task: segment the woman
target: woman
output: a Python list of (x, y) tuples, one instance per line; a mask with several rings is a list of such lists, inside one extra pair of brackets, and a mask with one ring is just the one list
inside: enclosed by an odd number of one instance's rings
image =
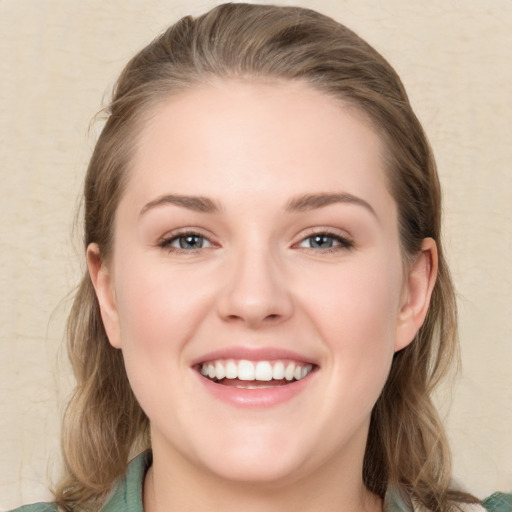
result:
[[(433, 157), (398, 76), (381, 56), (348, 29), (315, 12), (300, 8), (225, 4), (196, 19), (182, 19), (132, 59), (119, 78), (106, 123), (92, 156), (85, 183), (85, 245), (88, 264), (68, 322), (69, 349), (78, 384), (64, 421), (63, 448), (67, 473), (55, 491), (56, 504), (65, 510), (311, 510), (386, 510), (421, 508), (444, 512), (479, 500), (450, 488), (450, 457), (440, 421), (429, 395), (449, 366), (456, 349), (456, 307), (440, 239), (440, 190)], [(495, 496), (484, 504), (491, 510), (507, 510), (507, 496)], [(54, 505), (35, 505), (31, 510), (54, 510)]]

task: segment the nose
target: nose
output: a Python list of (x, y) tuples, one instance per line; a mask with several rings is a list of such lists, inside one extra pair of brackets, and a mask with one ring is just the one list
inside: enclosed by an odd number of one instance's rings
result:
[(218, 313), (224, 321), (235, 322), (240, 322), (253, 329), (261, 328), (267, 325), (276, 325), (285, 321), (292, 315), (293, 304), (288, 281), (278, 261), (270, 255), (270, 251), (261, 251), (249, 250), (235, 256), (226, 267), (226, 283), (218, 299)]

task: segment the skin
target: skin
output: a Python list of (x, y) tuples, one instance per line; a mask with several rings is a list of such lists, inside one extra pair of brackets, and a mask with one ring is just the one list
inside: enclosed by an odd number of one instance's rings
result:
[[(397, 226), (397, 207), (387, 188), (381, 139), (360, 113), (301, 83), (217, 82), (171, 97), (159, 106), (140, 135), (127, 186), (116, 213), (112, 258), (104, 263), (95, 243), (88, 248), (88, 263), (111, 345), (122, 350), (132, 388), (150, 420), (154, 462), (146, 478), (144, 497), (146, 510), (312, 510), (377, 510), (381, 508), (380, 500), (365, 489), (361, 475), (370, 414), (386, 380), (394, 353), (409, 344), (424, 320), (436, 274), (436, 244), (428, 238), (413, 263), (404, 268)], [(316, 370), (300, 393), (281, 404), (270, 407), (238, 407), (218, 400), (205, 390), (192, 364), (209, 351), (235, 347), (291, 349), (315, 364)], [(354, 200), (290, 211), (290, 202), (307, 194), (350, 194)], [(206, 213), (161, 199), (164, 194), (208, 197), (218, 210)], [(202, 236), (203, 248), (179, 250), (179, 235), (185, 228)], [(328, 233), (327, 248), (312, 245), (312, 235)]]

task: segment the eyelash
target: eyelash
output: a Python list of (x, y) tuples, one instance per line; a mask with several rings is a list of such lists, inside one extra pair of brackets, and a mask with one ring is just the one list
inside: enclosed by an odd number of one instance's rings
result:
[(186, 249), (172, 246), (171, 243), (178, 241), (187, 237), (196, 237), (205, 240), (213, 246), (216, 245), (204, 235), (195, 231), (190, 231), (186, 230), (181, 232), (175, 233), (169, 236), (165, 236), (158, 242), (158, 246), (164, 249), (168, 250), (169, 253), (173, 252), (174, 253), (192, 254), (210, 247), (205, 248), (201, 247), (197, 249)]
[[(158, 242), (158, 246), (167, 250), (171, 253), (193, 254), (205, 249), (209, 249), (211, 246), (215, 247), (215, 244), (204, 235), (195, 231), (182, 231), (163, 238)], [(323, 237), (331, 239), (339, 244), (325, 248), (303, 247), (304, 249), (316, 252), (328, 253), (346, 250), (350, 250), (354, 248), (354, 243), (348, 238), (332, 232), (328, 230), (321, 230), (319, 231), (313, 231), (301, 239), (298, 243), (294, 244), (294, 247), (300, 247), (301, 244), (316, 237)], [(187, 249), (174, 247), (170, 244), (187, 237), (196, 237), (207, 241), (210, 245), (210, 247), (200, 247), (196, 249)]]
[(329, 238), (333, 240), (339, 244), (331, 247), (323, 248), (304, 247), (304, 249), (314, 251), (314, 252), (329, 253), (336, 252), (353, 249), (355, 246), (353, 241), (346, 237), (340, 235), (340, 234), (324, 229), (325, 230), (313, 231), (307, 234), (307, 236), (303, 237), (298, 244), (295, 244), (296, 246), (301, 244), (316, 237), (322, 237)]

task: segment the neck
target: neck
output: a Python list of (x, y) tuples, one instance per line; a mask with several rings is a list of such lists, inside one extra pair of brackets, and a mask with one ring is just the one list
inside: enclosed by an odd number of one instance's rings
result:
[(193, 510), (209, 511), (238, 512), (242, 510), (246, 512), (281, 512), (286, 509), (296, 512), (332, 512), (342, 510), (346, 512), (382, 512), (382, 502), (380, 498), (369, 491), (363, 484), (361, 466), (347, 470), (347, 466), (340, 467), (340, 460), (334, 460), (316, 472), (277, 482), (249, 482), (226, 480), (206, 471), (202, 471), (190, 464), (176, 464), (176, 460), (170, 460), (166, 457), (161, 457), (154, 451), (153, 465), (147, 473), (144, 488), (144, 512), (167, 512)]

